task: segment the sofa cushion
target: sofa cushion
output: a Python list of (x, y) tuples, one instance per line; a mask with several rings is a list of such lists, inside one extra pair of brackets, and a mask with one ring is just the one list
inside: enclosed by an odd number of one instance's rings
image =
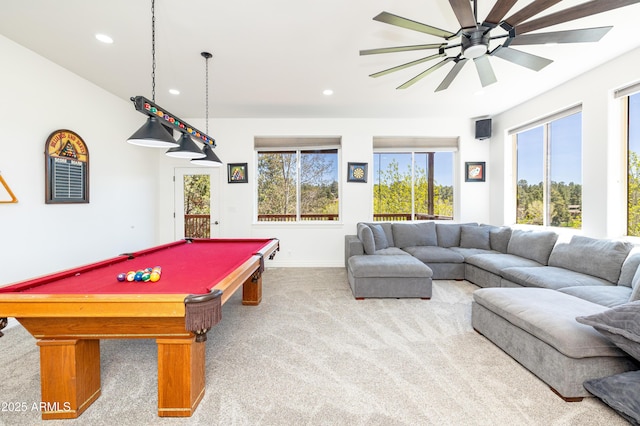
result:
[(553, 266), (587, 274), (605, 279), (611, 283), (617, 283), (622, 266), (633, 245), (627, 242), (599, 239), (581, 236), (573, 236), (568, 243), (560, 243), (556, 244), (551, 253), (548, 261), (549, 266)]
[(395, 246), (400, 248), (420, 246), (437, 246), (437, 239), (435, 222), (422, 222), (418, 223), (395, 223), (392, 225), (393, 235)]
[(502, 253), (507, 253), (507, 249), (509, 241), (511, 236), (512, 230), (509, 226), (503, 226), (499, 227), (490, 225), (484, 225), (490, 227), (490, 245), (492, 250), (498, 251)]
[(558, 289), (558, 291), (575, 296), (588, 301), (609, 307), (617, 306), (628, 302), (631, 292), (631, 288), (624, 286), (596, 286), (586, 285), (588, 286), (567, 287)]
[(586, 390), (601, 400), (624, 418), (631, 424), (636, 425), (640, 424), (640, 397), (640, 371), (631, 371), (607, 377), (587, 380), (583, 384)]
[(554, 290), (538, 288), (484, 288), (474, 291), (473, 296), (475, 301), (487, 309), (500, 316), (514, 325), (553, 347), (563, 354), (571, 358), (582, 358), (602, 356), (625, 356), (624, 352), (619, 349), (611, 342), (591, 327), (578, 323), (576, 317), (582, 315), (600, 314), (608, 308)]
[(612, 286), (609, 282), (603, 279), (561, 268), (549, 266), (543, 266), (539, 267), (512, 267), (506, 268), (501, 271), (501, 276), (515, 283), (525, 287), (535, 287), (557, 289), (565, 287), (588, 286)]
[(507, 253), (533, 260), (543, 265), (547, 265), (550, 254), (557, 240), (558, 236), (555, 232), (549, 231), (527, 231), (520, 229), (513, 230), (507, 248)]
[(446, 224), (440, 223), (436, 223), (437, 245), (441, 247), (456, 247), (460, 245), (460, 239), (461, 225), (456, 223), (450, 223)]
[(460, 254), (448, 248), (436, 246), (417, 246), (415, 247), (406, 247), (404, 250), (419, 260), (427, 264), (434, 263), (464, 263), (464, 257)]
[(492, 253), (488, 254), (480, 254), (471, 256), (465, 259), (466, 263), (470, 264), (499, 276), (501, 276), (501, 271), (506, 268), (518, 266), (541, 267), (541, 264), (532, 260), (515, 255), (499, 253)]
[(468, 257), (479, 254), (490, 254), (492, 253), (497, 254), (498, 252), (490, 250), (489, 250), (474, 248), (452, 247), (449, 249), (458, 253), (464, 257), (465, 259)]
[(354, 277), (362, 278), (367, 277), (383, 278), (404, 277), (430, 278), (433, 275), (431, 269), (423, 263), (411, 256), (402, 255), (394, 256), (390, 255), (386, 256), (378, 255), (363, 255), (350, 257), (348, 261), (349, 269)]
[(620, 348), (640, 362), (640, 301), (631, 302), (597, 313), (587, 316), (579, 316), (575, 319), (582, 324), (590, 325)]
[(368, 226), (371, 228), (374, 240), (375, 246), (376, 251), (388, 248), (389, 244), (385, 233), (381, 225), (373, 224)]
[(461, 225), (460, 242), (459, 246), (465, 248), (476, 248), (488, 250), (491, 250), (490, 241), (490, 228), (485, 226), (481, 226)]
[(389, 247), (384, 249), (378, 250), (376, 250), (375, 255), (397, 255), (410, 256), (410, 254), (399, 248), (395, 247)]
[(632, 287), (632, 283), (634, 276), (640, 265), (640, 247), (636, 247), (632, 248), (632, 249), (627, 257), (623, 263), (618, 281), (618, 285), (623, 285), (628, 287)]
[(357, 226), (357, 235), (363, 245), (365, 253), (369, 255), (373, 255), (376, 251), (375, 246), (375, 242), (371, 228), (367, 225), (360, 222)]

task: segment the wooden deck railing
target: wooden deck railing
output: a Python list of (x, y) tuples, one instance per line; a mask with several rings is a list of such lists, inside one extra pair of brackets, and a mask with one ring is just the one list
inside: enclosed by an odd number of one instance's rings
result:
[(210, 238), (210, 214), (189, 214), (184, 216), (184, 224), (185, 238)]
[[(190, 214), (185, 216), (185, 237), (198, 238), (210, 238), (210, 215), (206, 214)], [(412, 216), (410, 213), (383, 213), (379, 214), (374, 214), (374, 221), (400, 221), (423, 220), (452, 220), (453, 218), (449, 216), (432, 215), (417, 213)], [(262, 215), (258, 215), (258, 222), (296, 222), (296, 214), (289, 214), (273, 215), (266, 214)], [(339, 220), (339, 214), (305, 214), (300, 217), (301, 221), (335, 221)]]

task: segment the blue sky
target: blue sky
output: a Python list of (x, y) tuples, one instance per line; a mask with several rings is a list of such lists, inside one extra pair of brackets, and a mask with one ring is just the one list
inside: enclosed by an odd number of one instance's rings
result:
[[(575, 183), (582, 183), (581, 159), (582, 155), (581, 132), (582, 124), (581, 112), (557, 120), (551, 123), (550, 128), (551, 148), (551, 180), (556, 182)], [(517, 180), (526, 180), (530, 184), (536, 184), (543, 181), (543, 125), (518, 134), (517, 151), (518, 162), (517, 167)]]

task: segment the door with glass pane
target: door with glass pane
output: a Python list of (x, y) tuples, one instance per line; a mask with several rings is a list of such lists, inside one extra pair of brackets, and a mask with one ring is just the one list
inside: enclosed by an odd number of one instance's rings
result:
[(219, 214), (220, 210), (219, 191), (219, 178), (220, 168), (176, 168), (174, 174), (175, 202), (174, 206), (175, 226), (175, 239), (190, 238), (219, 238)]

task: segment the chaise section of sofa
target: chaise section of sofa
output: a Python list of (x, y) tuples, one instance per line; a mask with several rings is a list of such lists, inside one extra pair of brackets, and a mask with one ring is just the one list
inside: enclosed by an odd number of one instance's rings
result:
[(488, 288), (475, 291), (472, 306), (472, 327), (545, 382), (558, 394), (566, 400), (578, 400), (590, 395), (583, 386), (583, 381), (638, 369), (640, 365), (614, 344), (592, 328), (576, 322), (576, 317), (596, 314), (606, 311), (607, 307), (550, 289), (534, 288)]

